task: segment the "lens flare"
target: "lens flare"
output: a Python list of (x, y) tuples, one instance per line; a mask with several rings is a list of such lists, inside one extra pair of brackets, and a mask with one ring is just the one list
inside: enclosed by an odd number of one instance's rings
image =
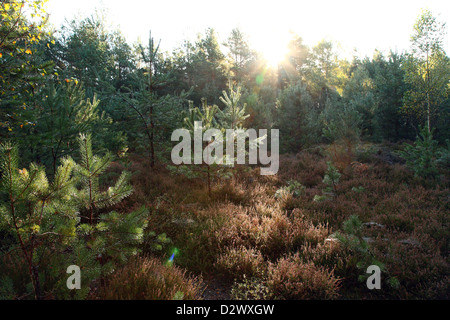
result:
[(255, 81), (258, 86), (261, 86), (263, 84), (265, 76), (267, 72), (268, 68), (269, 67), (265, 66), (263, 71), (259, 74), (256, 77)]
[(166, 264), (169, 266), (173, 265), (174, 260), (176, 256), (177, 254), (178, 256), (179, 251), (176, 247), (172, 252), (172, 254), (170, 258), (168, 260)]

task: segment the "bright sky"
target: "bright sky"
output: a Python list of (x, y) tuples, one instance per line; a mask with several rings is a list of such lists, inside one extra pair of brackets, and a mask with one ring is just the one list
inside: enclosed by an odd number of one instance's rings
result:
[(57, 27), (63, 22), (65, 17), (70, 18), (77, 14), (84, 16), (93, 13), (95, 8), (106, 8), (109, 22), (119, 27), (130, 43), (134, 43), (139, 37), (146, 43), (150, 29), (156, 40), (162, 39), (161, 48), (168, 51), (180, 45), (184, 39), (195, 39), (197, 34), (209, 27), (215, 28), (221, 41), (225, 40), (233, 28), (238, 27), (248, 36), (253, 48), (274, 59), (284, 53), (286, 44), (290, 38), (290, 29), (301, 36), (309, 46), (315, 45), (323, 38), (340, 43), (344, 54), (351, 56), (353, 49), (357, 47), (359, 55), (367, 55), (371, 57), (376, 48), (382, 51), (395, 50), (400, 52), (410, 47), (409, 41), (413, 25), (422, 8), (429, 8), (439, 20), (446, 22), (448, 32), (445, 43), (446, 53), (450, 53), (449, 37), (450, 33), (450, 1), (442, 0), (379, 0), (373, 1), (341, 0), (337, 1), (325, 0), (228, 0), (224, 1), (202, 0), (72, 0), (49, 0), (47, 4), (47, 12), (51, 14), (50, 21)]

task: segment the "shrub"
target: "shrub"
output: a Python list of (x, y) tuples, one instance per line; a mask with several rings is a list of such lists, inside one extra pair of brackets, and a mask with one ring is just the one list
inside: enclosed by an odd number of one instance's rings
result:
[(252, 249), (248, 249), (244, 247), (241, 247), (236, 249), (234, 248), (228, 249), (226, 253), (219, 256), (215, 265), (216, 270), (223, 275), (233, 278), (237, 279), (241, 279), (246, 276), (251, 277), (259, 275), (263, 273), (265, 268), (264, 263), (263, 257), (259, 251)]
[(187, 300), (191, 300), (200, 299), (202, 292), (202, 280), (199, 278), (187, 276), (185, 271), (173, 266), (166, 266), (156, 258), (140, 257), (129, 261), (129, 263), (111, 275), (104, 286), (100, 287), (97, 293), (91, 299), (114, 300), (178, 300), (182, 299)]
[(339, 295), (338, 293), (340, 280), (334, 277), (333, 272), (309, 262), (307, 263), (302, 261), (298, 254), (280, 259), (277, 263), (269, 265), (268, 279), (267, 283), (273, 299), (299, 300), (310, 299), (336, 299)]
[(290, 157), (285, 155), (280, 155), (280, 168), (279, 175), (281, 179), (286, 180), (295, 179), (307, 187), (312, 187), (321, 183), (327, 167), (322, 155), (313, 154), (309, 152), (303, 151), (294, 157)]

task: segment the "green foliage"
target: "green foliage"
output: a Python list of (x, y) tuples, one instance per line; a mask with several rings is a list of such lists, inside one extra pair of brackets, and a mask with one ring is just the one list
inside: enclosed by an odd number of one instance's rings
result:
[(397, 278), (393, 276), (391, 276), (385, 264), (378, 260), (373, 254), (367, 238), (364, 237), (363, 230), (364, 226), (358, 216), (353, 215), (343, 223), (343, 233), (338, 232), (334, 235), (344, 247), (349, 250), (356, 257), (357, 261), (356, 267), (363, 273), (358, 277), (358, 281), (365, 282), (370, 275), (366, 271), (369, 266), (378, 266), (385, 276), (383, 277), (390, 288), (398, 289), (400, 284)]
[(301, 79), (305, 79), (305, 73), (307, 69), (308, 62), (308, 58), (310, 58), (311, 53), (309, 48), (305, 45), (303, 40), (299, 35), (294, 34), (288, 45), (288, 52), (285, 61), (282, 62), (282, 70), (280, 70), (282, 79), (288, 82), (294, 82)]
[(222, 128), (229, 129), (242, 129), (244, 122), (249, 116), (246, 112), (246, 106), (245, 102), (242, 107), (239, 105), (241, 98), (241, 87), (237, 87), (235, 91), (232, 84), (230, 80), (228, 87), (229, 94), (225, 91), (222, 92), (223, 96), (220, 97), (220, 101), (225, 105), (225, 109), (218, 112), (218, 120)]
[[(228, 50), (225, 55), (212, 28), (168, 54), (150, 34), (148, 43), (129, 45), (119, 31), (110, 29), (103, 13), (65, 23), (57, 32), (47, 32), (43, 0), (4, 0), (0, 2), (0, 176), (0, 299), (82, 299), (87, 297), (93, 285), (104, 297), (121, 298), (189, 299), (198, 297), (200, 289), (180, 270), (152, 259), (141, 259), (123, 268), (119, 268), (140, 251), (164, 256), (167, 247), (188, 243), (177, 261), (206, 272), (215, 261), (222, 274), (238, 278), (255, 276), (233, 284), (233, 299), (297, 298), (336, 298), (339, 281), (322, 264), (344, 273), (373, 263), (388, 271), (374, 256), (384, 245), (364, 237), (363, 223), (355, 215), (345, 222), (339, 238), (344, 248), (324, 240), (329, 230), (318, 223), (338, 228), (349, 207), (361, 216), (376, 212), (394, 230), (411, 231), (430, 241), (412, 256), (408, 247), (416, 242), (387, 243), (386, 264), (392, 263), (402, 278), (388, 277), (387, 284), (395, 288), (401, 286), (407, 297), (437, 296), (448, 291), (445, 282), (445, 234), (445, 190), (416, 190), (403, 183), (413, 176), (392, 158), (394, 166), (378, 166), (378, 162), (386, 160), (385, 146), (360, 154), (361, 167), (350, 172), (342, 184), (341, 173), (351, 165), (354, 145), (361, 139), (381, 142), (415, 138), (414, 128), (427, 124), (413, 145), (406, 146), (400, 154), (418, 177), (429, 178), (430, 183), (447, 182), (450, 165), (450, 141), (444, 149), (437, 146), (449, 137), (449, 59), (444, 50), (445, 26), (425, 10), (414, 25), (411, 53), (403, 54), (375, 52), (373, 58), (341, 60), (331, 42), (322, 41), (310, 49), (299, 36), (293, 35), (285, 59), (277, 68), (269, 66), (262, 56), (252, 50), (243, 32), (234, 28), (224, 45)], [(312, 214), (308, 205), (299, 207), (299, 202), (317, 189), (306, 189), (295, 178), (312, 187), (318, 185), (325, 170), (324, 159), (312, 158), (280, 173), (287, 185), (280, 187), (278, 179), (254, 178), (251, 167), (234, 169), (203, 164), (199, 166), (155, 166), (170, 164), (170, 134), (182, 126), (194, 132), (196, 121), (203, 121), (203, 133), (209, 129), (242, 129), (281, 129), (281, 152), (296, 153), (324, 142), (333, 142), (329, 149), (332, 160), (325, 171), (322, 194), (315, 195)], [(149, 153), (152, 178), (145, 180), (143, 168), (133, 183), (138, 193), (125, 204), (120, 203), (132, 193), (131, 176), (123, 167), (135, 170), (141, 155)], [(82, 268), (82, 290), (66, 290), (67, 266), (74, 264)], [(156, 216), (147, 217), (146, 207), (162, 192), (174, 194), (173, 201), (156, 199)], [(189, 222), (177, 227), (168, 221), (181, 212), (189, 212)], [(417, 224), (428, 211), (430, 196), (435, 206), (423, 225)], [(149, 220), (161, 222), (156, 233), (148, 229)], [(207, 180), (209, 197), (204, 195), (204, 186), (190, 179)], [(393, 186), (406, 188), (389, 199)], [(409, 258), (415, 267), (404, 268)], [(164, 176), (168, 172), (188, 177)], [(123, 159), (115, 163), (115, 153)], [(226, 179), (227, 183), (212, 185)]]
[(245, 35), (237, 28), (232, 30), (230, 35), (224, 45), (229, 51), (228, 56), (231, 61), (231, 71), (233, 75), (235, 80), (240, 84), (243, 80), (247, 80), (250, 62), (254, 59), (254, 54), (251, 49)]
[(341, 176), (340, 172), (335, 168), (331, 162), (327, 162), (327, 168), (323, 181), (323, 183), (327, 185), (326, 191), (331, 192), (329, 191), (333, 191), (336, 195), (337, 191), (337, 186), (339, 183)]
[(436, 161), (438, 166), (442, 168), (447, 171), (450, 170), (450, 140), (447, 140), (446, 143), (446, 147), (440, 149), (438, 153), (439, 156), (437, 160)]
[(43, 53), (39, 50), (39, 41), (46, 41), (47, 35), (44, 31), (46, 20), (46, 15), (43, 8), (44, 0), (23, 0), (19, 1), (0, 1), (0, 81), (1, 86), (0, 95), (0, 137), (15, 137), (25, 125), (34, 124), (32, 107), (34, 95), (45, 82), (46, 74), (51, 72), (53, 62), (39, 57)]
[[(98, 11), (95, 14), (83, 19), (74, 19), (66, 22), (62, 27), (62, 34), (61, 41), (57, 45), (53, 53), (56, 57), (57, 61), (62, 61), (71, 65), (71, 68), (62, 68), (61, 73), (66, 78), (75, 78), (84, 83), (89, 97), (92, 97), (94, 93), (103, 92), (100, 88), (103, 83), (109, 78), (116, 79), (116, 70), (113, 46), (116, 42), (115, 35), (107, 31), (105, 18)], [(103, 100), (102, 95), (99, 100)]]
[(366, 190), (365, 189), (363, 186), (359, 186), (357, 187), (353, 187), (352, 190), (353, 191), (357, 193), (362, 193)]
[(86, 135), (81, 135), (78, 139), (81, 160), (76, 169), (80, 179), (80, 195), (79, 197), (81, 206), (84, 207), (88, 215), (90, 224), (94, 223), (94, 214), (99, 210), (117, 203), (131, 194), (133, 190), (131, 186), (127, 183), (131, 175), (124, 171), (116, 182), (115, 186), (109, 188), (105, 191), (100, 191), (99, 178), (106, 170), (110, 165), (112, 161), (112, 154), (108, 153), (102, 157), (94, 156), (92, 152), (91, 134)]
[[(247, 109), (250, 116), (247, 121), (248, 127), (256, 129), (265, 129), (272, 128), (274, 122), (274, 118), (277, 113), (273, 106), (276, 105), (276, 98), (277, 92), (272, 87), (268, 86), (263, 86), (256, 92), (246, 92), (243, 95), (243, 100), (247, 105)], [(244, 88), (245, 91), (248, 91), (248, 89)]]
[(27, 264), (36, 299), (42, 296), (38, 267), (44, 257), (43, 253), (50, 254), (56, 244), (66, 245), (75, 239), (74, 227), (72, 221), (77, 220), (78, 214), (73, 195), (76, 192), (72, 175), (75, 165), (74, 161), (69, 158), (63, 159), (62, 164), (58, 169), (52, 183), (48, 181), (43, 167), (31, 164), (29, 169), (18, 169), (18, 152), (16, 147), (9, 144), (2, 144), (0, 163), (2, 175), (1, 192), (7, 195), (7, 201), (0, 206), (0, 228), (8, 231), (16, 240), (13, 246), (23, 254), (25, 264)]
[(405, 115), (417, 121), (422, 125), (425, 123), (429, 131), (434, 125), (434, 120), (438, 114), (440, 105), (448, 98), (449, 90), (448, 83), (450, 78), (450, 74), (449, 70), (450, 66), (449, 60), (443, 49), (443, 42), (445, 35), (445, 23), (440, 22), (434, 17), (430, 11), (424, 10), (418, 18), (414, 27), (414, 31), (411, 38), (412, 48), (412, 53), (409, 55), (404, 64), (405, 74), (405, 82), (412, 88), (406, 92), (404, 98), (404, 105), (402, 110)]
[[(374, 134), (374, 117), (376, 106), (374, 83), (371, 78), (367, 69), (363, 66), (359, 66), (353, 73), (344, 90), (344, 98), (345, 102), (348, 106), (344, 112), (352, 112), (359, 115), (360, 121), (355, 125), (358, 125), (362, 135), (368, 137), (372, 137)], [(333, 132), (327, 132), (327, 138), (333, 138), (336, 130), (336, 128), (330, 129)], [(358, 118), (352, 115), (356, 120)]]
[(165, 249), (168, 245), (172, 243), (172, 240), (168, 237), (166, 233), (161, 233), (163, 234), (156, 235), (156, 233), (152, 231), (145, 233), (145, 242), (144, 246), (149, 247), (149, 251), (156, 252), (160, 252)]
[(404, 151), (400, 151), (399, 155), (403, 157), (407, 162), (407, 166), (414, 171), (415, 175), (424, 178), (434, 178), (439, 174), (437, 167), (438, 147), (438, 143), (433, 138), (433, 134), (434, 130), (429, 131), (427, 127), (422, 127), (420, 133), (415, 142), (414, 145), (406, 145)]
[(208, 130), (212, 128), (217, 128), (217, 121), (216, 116), (220, 109), (215, 105), (208, 105), (207, 100), (202, 98), (202, 105), (201, 109), (193, 106), (193, 101), (189, 101), (189, 111), (186, 113), (184, 113), (185, 117), (183, 121), (184, 127), (190, 131), (192, 137), (196, 128), (194, 123), (197, 121), (202, 121), (202, 135)]
[(331, 161), (327, 161), (327, 168), (322, 182), (326, 185), (322, 195), (315, 195), (313, 199), (314, 202), (320, 202), (334, 199), (337, 194), (337, 186), (339, 183), (341, 177), (341, 173), (333, 165)]
[(308, 81), (312, 87), (312, 95), (317, 97), (322, 110), (326, 101), (334, 95), (334, 88), (340, 83), (340, 62), (334, 47), (333, 43), (322, 39), (317, 45), (312, 48), (311, 53), (307, 62), (307, 68), (306, 72)]
[(342, 245), (347, 248), (353, 253), (357, 256), (358, 260), (357, 267), (365, 272), (368, 266), (373, 265), (379, 266), (382, 271), (386, 271), (384, 265), (380, 262), (376, 260), (370, 251), (370, 248), (367, 241), (363, 238), (363, 225), (358, 216), (354, 215), (344, 222), (343, 227), (343, 233), (336, 233), (335, 235)]
[(325, 108), (320, 117), (323, 124), (323, 136), (327, 138), (330, 142), (339, 141), (358, 141), (360, 137), (361, 133), (360, 125), (362, 120), (361, 116), (354, 105), (350, 104), (343, 104), (337, 101), (327, 100), (326, 103)]
[(10, 278), (6, 277), (2, 277), (1, 279), (0, 277), (0, 300), (12, 300), (14, 296), (15, 292), (14, 291), (13, 282)]
[(313, 199), (314, 202), (320, 202), (325, 201), (329, 199), (329, 197), (325, 195), (315, 195)]
[(42, 93), (42, 100), (43, 110), (39, 115), (38, 124), (29, 142), (30, 143), (40, 147), (36, 152), (42, 160), (51, 155), (50, 161), (43, 162), (50, 165), (56, 170), (57, 160), (62, 156), (72, 156), (78, 145), (76, 139), (80, 132), (91, 132), (99, 129), (102, 120), (98, 108), (100, 101), (94, 96), (93, 100), (87, 98), (85, 91), (81, 83), (70, 82), (61, 84), (48, 83)]
[(180, 291), (177, 291), (174, 296), (172, 300), (179, 301), (183, 300), (184, 298), (184, 293)]
[(191, 48), (186, 67), (191, 70), (190, 75), (191, 80), (190, 82), (190, 86), (195, 85), (193, 95), (193, 99), (196, 103), (200, 102), (201, 98), (205, 98), (212, 103), (218, 104), (219, 102), (220, 93), (226, 88), (227, 72), (225, 57), (221, 51), (215, 30), (209, 27), (202, 36), (199, 35), (198, 39)]
[(257, 278), (248, 278), (244, 275), (243, 281), (238, 282), (237, 280), (233, 285), (231, 292), (231, 298), (234, 300), (242, 300), (246, 301), (251, 300), (269, 300), (270, 298), (269, 288), (267, 286), (261, 279)]
[(402, 116), (400, 110), (403, 104), (403, 97), (406, 87), (404, 80), (404, 71), (401, 66), (404, 60), (404, 56), (391, 52), (386, 59), (380, 52), (375, 56), (372, 61), (365, 61), (366, 69), (368, 69), (373, 83), (373, 92), (376, 105), (373, 116), (374, 126), (374, 140), (387, 140), (394, 141), (402, 137), (408, 137), (408, 129), (402, 120)]
[(281, 188), (277, 190), (275, 194), (275, 198), (278, 199), (283, 198), (286, 194), (290, 194), (295, 197), (299, 197), (306, 188), (299, 182), (295, 180), (292, 180), (288, 181), (287, 186)]
[(277, 119), (276, 124), (279, 129), (280, 127), (281, 147), (282, 152), (293, 151), (298, 151), (301, 147), (309, 146), (319, 141), (320, 137), (320, 130), (318, 127), (318, 111), (313, 107), (314, 102), (305, 83), (300, 81), (295, 84), (284, 89), (279, 96), (277, 104)]
[[(105, 172), (111, 161), (111, 154), (101, 158), (93, 155), (90, 135), (79, 137), (81, 160), (81, 164), (77, 165), (71, 158), (63, 158), (56, 172), (52, 182), (47, 179), (44, 168), (31, 163), (29, 170), (18, 168), (18, 149), (10, 144), (2, 144), (0, 162), (2, 175), (1, 190), (8, 200), (0, 206), (0, 228), (11, 234), (16, 241), (11, 245), (13, 250), (17, 249), (16, 253), (23, 255), (24, 261), (28, 268), (35, 298), (40, 300), (46, 290), (52, 290), (62, 298), (84, 298), (89, 291), (89, 284), (101, 275), (112, 271), (117, 263), (124, 263), (129, 256), (137, 254), (137, 245), (143, 243), (143, 231), (147, 224), (145, 219), (146, 209), (142, 209), (126, 214), (104, 211), (109, 207), (119, 202), (133, 191), (128, 182), (129, 174), (123, 172), (113, 187), (101, 192), (98, 180), (100, 175)], [(83, 270), (84, 289), (73, 294), (67, 291), (65, 280), (61, 275), (70, 264), (79, 265)], [(39, 265), (53, 266), (53, 270), (40, 269)], [(83, 210), (90, 213), (90, 217), (83, 217)], [(47, 283), (42, 283), (42, 274), (46, 275)], [(97, 215), (100, 208), (104, 213)], [(52, 288), (47, 286), (53, 282)]]

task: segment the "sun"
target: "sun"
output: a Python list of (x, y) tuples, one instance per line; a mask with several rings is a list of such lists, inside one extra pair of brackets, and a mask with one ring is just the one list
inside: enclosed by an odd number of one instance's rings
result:
[(270, 37), (260, 39), (256, 38), (255, 45), (256, 50), (261, 54), (266, 62), (268, 67), (276, 68), (285, 58), (288, 52), (288, 45), (289, 39), (285, 38), (275, 34)]
[(287, 53), (287, 48), (285, 51), (284, 48), (268, 48), (262, 52), (263, 56), (266, 61), (268, 66), (274, 68), (278, 67), (278, 66), (284, 59)]

